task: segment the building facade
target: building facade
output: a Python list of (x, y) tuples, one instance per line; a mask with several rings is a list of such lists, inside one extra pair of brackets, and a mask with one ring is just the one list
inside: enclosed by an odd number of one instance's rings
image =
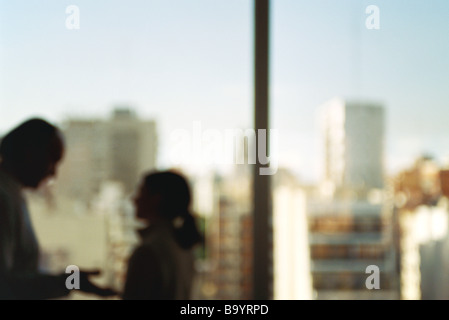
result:
[(59, 171), (59, 175), (56, 183), (59, 196), (74, 198), (86, 203), (90, 202), (93, 196), (97, 195), (104, 181), (113, 181), (122, 184), (124, 193), (129, 195), (136, 189), (143, 173), (156, 168), (157, 154), (157, 142), (156, 123), (152, 120), (141, 120), (129, 109), (115, 109), (110, 119), (95, 120), (91, 119), (71, 119), (62, 125), (67, 150)]
[(322, 126), (324, 139), (325, 181), (330, 182), (336, 189), (365, 190), (369, 188), (382, 188), (384, 183), (384, 107), (378, 104), (363, 102), (354, 102), (336, 98), (323, 105)]
[[(351, 101), (335, 98), (323, 105), (322, 122), (324, 149), (324, 178), (319, 188), (307, 197), (307, 211), (312, 279), (315, 299), (399, 299), (399, 287), (393, 215), (392, 192), (386, 188), (384, 173), (384, 107), (376, 103)], [(379, 269), (380, 289), (370, 289), (366, 282), (370, 275), (367, 271), (371, 265)]]

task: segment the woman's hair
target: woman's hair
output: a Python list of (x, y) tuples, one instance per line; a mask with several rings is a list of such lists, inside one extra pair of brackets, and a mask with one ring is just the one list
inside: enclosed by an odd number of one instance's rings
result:
[(181, 222), (179, 226), (174, 226), (176, 240), (181, 247), (188, 250), (198, 243), (203, 242), (203, 237), (197, 227), (195, 218), (190, 211), (191, 195), (190, 189), (186, 179), (179, 174), (171, 171), (162, 171), (160, 172), (153, 172), (145, 176), (144, 181), (144, 188), (151, 194), (160, 194), (161, 200), (159, 210), (161, 215), (172, 222), (176, 219), (180, 218)]

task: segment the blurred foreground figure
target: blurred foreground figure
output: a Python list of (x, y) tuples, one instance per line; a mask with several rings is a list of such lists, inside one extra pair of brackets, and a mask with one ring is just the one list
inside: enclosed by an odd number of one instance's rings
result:
[(194, 278), (194, 257), (193, 250), (194, 246), (203, 240), (197, 228), (196, 222), (189, 209), (191, 200), (191, 192), (186, 180), (181, 176), (173, 172), (166, 171), (151, 173), (144, 178), (134, 199), (137, 218), (148, 224), (147, 228), (140, 230), (141, 242), (130, 257), (124, 291), (122, 299), (157, 299), (170, 300), (177, 299), (185, 300), (191, 298), (191, 291)]
[[(11, 131), (2, 139), (0, 147), (0, 299), (46, 299), (62, 297), (68, 295), (70, 291), (66, 287), (66, 279), (69, 274), (51, 275), (38, 272), (39, 248), (31, 222), (22, 188), (37, 189), (42, 182), (56, 175), (56, 167), (61, 160), (64, 152), (63, 138), (61, 133), (56, 127), (41, 119), (30, 119)], [(80, 271), (80, 291), (106, 296), (114, 295), (114, 291), (99, 288), (90, 282), (88, 278), (89, 274), (98, 274), (98, 271), (90, 272)]]

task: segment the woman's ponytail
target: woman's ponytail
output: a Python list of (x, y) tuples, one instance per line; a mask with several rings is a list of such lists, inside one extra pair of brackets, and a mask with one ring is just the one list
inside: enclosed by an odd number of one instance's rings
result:
[(195, 217), (187, 210), (181, 217), (183, 221), (179, 227), (175, 228), (175, 237), (179, 245), (184, 249), (190, 249), (197, 244), (203, 242), (203, 235), (199, 232)]

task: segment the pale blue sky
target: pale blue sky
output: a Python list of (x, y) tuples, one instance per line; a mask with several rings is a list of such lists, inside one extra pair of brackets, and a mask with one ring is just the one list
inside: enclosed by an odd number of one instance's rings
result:
[[(172, 131), (179, 128), (191, 128), (193, 121), (202, 120), (203, 127), (220, 129), (252, 126), (253, 0), (209, 0), (59, 1), (0, 0), (0, 133), (5, 131), (29, 116), (40, 115), (57, 122), (70, 115), (105, 116), (113, 104), (130, 103), (144, 117), (155, 117), (158, 122), (163, 146)], [(449, 2), (445, 0), (376, 0), (372, 1), (356, 0), (272, 0), (271, 93), (272, 125), (279, 130), (281, 163), (288, 166), (306, 178), (316, 178), (320, 168), (318, 127), (316, 122), (318, 106), (335, 96), (342, 96), (382, 101), (387, 109), (387, 164), (389, 171), (411, 163), (420, 152), (428, 151), (441, 157), (449, 153), (449, 130), (446, 125), (449, 114)], [(366, 30), (365, 25), (365, 8), (372, 3), (380, 8), (380, 30)], [(65, 28), (66, 7), (73, 4), (80, 8), (80, 30), (69, 30)]]

